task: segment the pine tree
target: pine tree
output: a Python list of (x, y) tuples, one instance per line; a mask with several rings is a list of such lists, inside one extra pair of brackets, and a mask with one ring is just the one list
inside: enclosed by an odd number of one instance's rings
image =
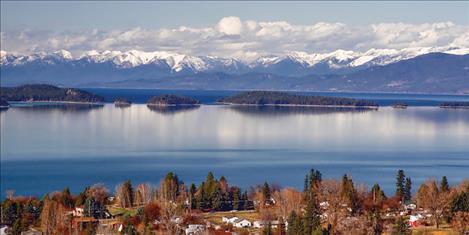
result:
[(265, 199), (265, 200), (269, 200), (271, 197), (271, 191), (268, 183), (266, 182), (265, 182), (262, 188), (262, 193)]
[(399, 216), (396, 220), (392, 234), (395, 235), (407, 235), (411, 234), (411, 229), (410, 231), (409, 226), (406, 222), (402, 216)]
[(191, 183), (189, 190), (189, 197), (190, 205), (191, 209), (195, 209), (196, 207), (196, 205), (195, 194), (197, 190), (195, 184), (193, 183)]
[(371, 190), (372, 199), (374, 204), (378, 204), (382, 202), (386, 197), (384, 193), (381, 189), (379, 185), (380, 184), (374, 184)]
[(405, 185), (405, 175), (403, 170), (399, 170), (397, 174), (396, 181), (396, 191), (395, 195), (400, 198), (402, 199), (404, 197)]
[(237, 187), (235, 187), (233, 193), (233, 210), (240, 210), (240, 206), (241, 194), (240, 189)]
[(248, 198), (248, 196), (247, 191), (244, 191), (243, 195), (242, 196), (243, 205), (243, 209), (246, 210), (249, 208), (248, 201), (249, 203)]
[(443, 176), (440, 185), (441, 183), (440, 188), (440, 190), (443, 192), (448, 192), (449, 190), (449, 186), (448, 181), (446, 176)]
[(63, 205), (67, 208), (71, 208), (73, 206), (72, 197), (70, 191), (68, 187), (65, 187), (61, 195), (61, 200)]
[(271, 222), (269, 221), (268, 223), (264, 225), (263, 232), (262, 234), (265, 235), (272, 235), (272, 233)]
[(407, 202), (411, 200), (412, 199), (411, 190), (412, 185), (411, 178), (407, 177), (405, 182), (404, 197), (404, 201)]
[(320, 228), (321, 223), (320, 214), (320, 209), (318, 205), (317, 200), (315, 196), (316, 194), (312, 192), (308, 198), (307, 202), (306, 203), (305, 213), (303, 221), (303, 230), (305, 234), (310, 234), (319, 228)]
[(295, 235), (302, 234), (302, 230), (300, 225), (301, 221), (301, 220), (294, 210), (292, 211), (289, 216), (288, 221), (288, 225), (287, 234), (291, 235)]

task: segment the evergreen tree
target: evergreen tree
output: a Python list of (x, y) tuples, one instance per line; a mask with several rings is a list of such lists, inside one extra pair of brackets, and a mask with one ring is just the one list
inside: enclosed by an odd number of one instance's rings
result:
[(403, 170), (398, 170), (397, 176), (396, 179), (396, 191), (395, 195), (398, 197), (402, 199), (404, 197), (405, 185), (405, 175)]
[(271, 198), (271, 191), (268, 183), (266, 182), (265, 182), (262, 188), (262, 193), (265, 199), (268, 200)]
[(358, 203), (357, 204), (356, 192), (354, 188), (353, 181), (346, 175), (345, 174), (342, 178), (341, 195), (343, 199), (352, 210), (352, 213), (355, 213), (357, 209)]
[(87, 187), (85, 187), (84, 191), (79, 194), (75, 202), (75, 206), (81, 206), (85, 203), (87, 196), (88, 192), (90, 188), (88, 185)]
[(248, 196), (247, 191), (244, 191), (243, 195), (242, 196), (243, 205), (243, 209), (246, 210), (249, 208), (248, 201), (249, 203), (248, 198)]
[(306, 203), (305, 213), (303, 221), (303, 230), (305, 234), (311, 234), (318, 228), (320, 228), (321, 222), (320, 213), (320, 209), (318, 205), (317, 200), (315, 196), (315, 193), (311, 193)]
[(240, 208), (241, 193), (239, 188), (237, 187), (235, 187), (233, 193), (233, 210), (240, 210), (241, 206)]
[(407, 202), (411, 200), (412, 199), (411, 190), (412, 185), (411, 178), (407, 177), (405, 183), (404, 197), (404, 201)]
[(72, 197), (70, 191), (68, 187), (65, 187), (61, 195), (61, 200), (63, 205), (67, 208), (72, 208), (73, 204)]
[(212, 202), (211, 203), (212, 209), (217, 210), (221, 210), (222, 208), (222, 199), (223, 201), (221, 189), (218, 187), (214, 193), (212, 198)]
[(443, 192), (448, 192), (449, 190), (449, 186), (448, 181), (446, 176), (443, 176), (440, 185), (441, 183), (440, 188), (440, 190)]
[(301, 218), (297, 215), (295, 211), (292, 211), (288, 219), (288, 225), (287, 234), (291, 235), (295, 235), (302, 234)]
[(402, 216), (399, 216), (396, 220), (392, 234), (395, 235), (410, 235), (411, 233), (411, 229), (410, 231), (409, 226), (407, 222), (406, 222)]
[(189, 196), (188, 194), (189, 198), (190, 204), (191, 209), (195, 209), (196, 207), (196, 202), (195, 195), (197, 190), (195, 184), (193, 183), (191, 183), (189, 190)]
[(469, 212), (469, 184), (467, 184), (467, 188), (463, 191), (454, 197), (454, 198), (451, 203), (451, 212), (455, 213), (456, 212)]
[(134, 202), (134, 191), (130, 180), (127, 180), (122, 184), (121, 189), (120, 195), (121, 205), (126, 208), (128, 207), (132, 207), (132, 206)]
[(272, 233), (271, 222), (269, 221), (268, 223), (264, 225), (263, 232), (262, 234), (265, 235), (272, 235)]
[(384, 191), (382, 191), (379, 185), (380, 184), (374, 184), (371, 190), (371, 194), (372, 198), (374, 204), (378, 204), (382, 202), (382, 201), (386, 199), (386, 197), (384, 193)]
[(195, 199), (196, 197), (196, 208), (200, 210), (205, 209), (206, 203), (205, 190), (205, 186), (204, 182), (202, 182), (197, 193)]

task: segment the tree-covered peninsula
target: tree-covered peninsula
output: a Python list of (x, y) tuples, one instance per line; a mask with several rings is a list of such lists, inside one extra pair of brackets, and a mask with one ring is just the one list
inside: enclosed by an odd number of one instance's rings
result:
[(150, 98), (147, 102), (147, 106), (180, 106), (178, 105), (190, 106), (199, 105), (200, 103), (199, 101), (189, 97), (179, 96), (171, 94), (162, 94), (164, 95), (155, 96)]
[(71, 88), (62, 88), (50, 85), (44, 84), (32, 84), (28, 85), (24, 85), (16, 87), (1, 87), (0, 90), (1, 98), (8, 101), (27, 101), (32, 102), (36, 101), (55, 102), (71, 102), (90, 103), (94, 103), (103, 102), (104, 98), (100, 96), (79, 89)]
[(243, 92), (234, 96), (223, 98), (218, 103), (227, 104), (250, 105), (293, 105), (316, 106), (339, 106), (362, 107), (378, 107), (378, 104), (372, 101), (362, 100), (347, 98), (330, 97), (320, 96), (311, 96), (291, 94), (285, 92), (267, 91), (251, 91), (247, 92)]
[(5, 108), (9, 107), (9, 103), (7, 101), (2, 98), (0, 98), (0, 108)]
[(440, 106), (442, 108), (460, 108), (469, 109), (469, 102), (443, 102), (445, 103), (441, 103)]

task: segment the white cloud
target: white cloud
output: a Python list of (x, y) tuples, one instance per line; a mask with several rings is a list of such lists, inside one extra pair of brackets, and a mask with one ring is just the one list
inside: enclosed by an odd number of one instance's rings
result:
[(218, 30), (222, 33), (226, 34), (227, 35), (237, 35), (241, 34), (243, 27), (243, 25), (239, 17), (229, 16), (231, 17), (225, 17), (220, 20), (218, 24)]
[(359, 51), (365, 51), (372, 48), (389, 49), (399, 49), (415, 47), (441, 47), (445, 46), (460, 47), (469, 47), (469, 25), (457, 25), (451, 22), (440, 22), (419, 24), (395, 23), (380, 23), (358, 26), (352, 26), (337, 22), (316, 22), (309, 25), (297, 25), (284, 21), (255, 22), (251, 20), (243, 21), (238, 17), (231, 16), (223, 18), (216, 24), (206, 27), (181, 26), (173, 28), (150, 29), (136, 28), (125, 30), (118, 30), (104, 31), (100, 30), (56, 32), (32, 30), (12, 31), (0, 32), (2, 50), (27, 54), (39, 51), (49, 52), (64, 49), (71, 51), (75, 54), (90, 50), (117, 50), (121, 51), (135, 49), (147, 51), (165, 50), (198, 55), (211, 55), (225, 57), (235, 57), (248, 60), (262, 55), (279, 54), (294, 51), (305, 51), (309, 53), (322, 53), (341, 49)]

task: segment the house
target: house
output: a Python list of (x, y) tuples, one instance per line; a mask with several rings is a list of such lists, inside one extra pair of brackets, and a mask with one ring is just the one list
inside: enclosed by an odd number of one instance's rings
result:
[(251, 222), (245, 219), (240, 218), (236, 220), (232, 223), (235, 227), (239, 228), (243, 228), (250, 227), (252, 226)]
[(190, 224), (189, 223), (188, 228), (185, 229), (185, 234), (188, 235), (193, 235), (202, 233), (205, 229), (205, 226), (200, 224)]
[(409, 222), (409, 226), (413, 227), (417, 227), (418, 226), (417, 223), (419, 219), (418, 216), (412, 215), (410, 215)]
[(233, 224), (235, 220), (236, 222), (237, 218), (238, 220), (239, 218), (235, 216), (231, 217), (227, 217), (223, 216), (222, 218), (222, 222), (230, 224)]
[(265, 226), (266, 222), (261, 220), (257, 220), (253, 222), (253, 227), (256, 228), (263, 228)]
[(1, 227), (0, 228), (0, 235), (6, 235), (7, 233), (8, 227), (7, 226), (3, 226)]
[(84, 208), (82, 207), (75, 207), (73, 211), (72, 210), (72, 215), (75, 217), (83, 217), (84, 215)]

